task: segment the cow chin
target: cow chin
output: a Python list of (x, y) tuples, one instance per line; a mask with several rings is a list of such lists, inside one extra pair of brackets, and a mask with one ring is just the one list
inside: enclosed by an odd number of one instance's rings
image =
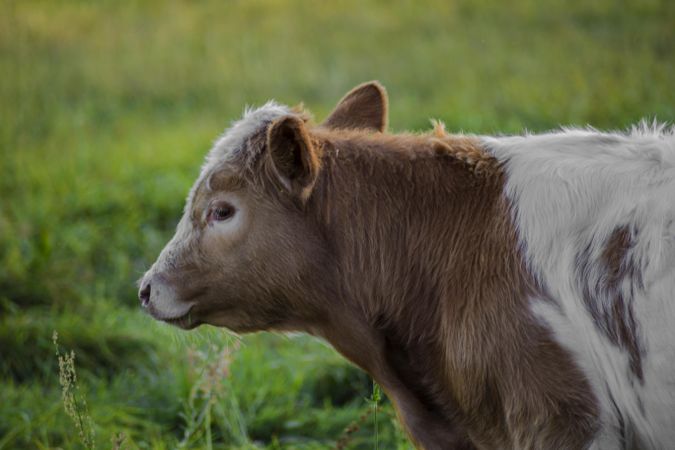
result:
[(194, 328), (199, 324), (194, 309), (194, 303), (190, 302), (181, 302), (174, 297), (154, 296), (151, 300), (145, 307), (146, 312), (150, 314), (154, 319), (185, 329), (190, 329)]
[(267, 328), (261, 324), (257, 323), (249, 318), (247, 318), (242, 314), (232, 307), (211, 312), (203, 316), (203, 322), (216, 327), (223, 328), (235, 333), (242, 334), (261, 331)]
[(184, 330), (191, 330), (205, 323), (196, 318), (191, 316), (191, 314), (186, 315), (178, 318), (172, 319), (158, 319), (164, 322), (177, 327)]
[(173, 305), (169, 308), (160, 308), (154, 304), (147, 305), (146, 311), (155, 319), (183, 329), (193, 329), (201, 323), (194, 314), (192, 304), (178, 305)]

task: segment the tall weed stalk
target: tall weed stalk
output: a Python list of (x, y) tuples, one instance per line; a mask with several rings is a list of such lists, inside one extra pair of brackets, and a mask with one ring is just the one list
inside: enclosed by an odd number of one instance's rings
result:
[(59, 348), (58, 341), (58, 333), (54, 331), (52, 337), (55, 348), (58, 363), (62, 402), (66, 413), (73, 423), (76, 429), (79, 438), (84, 447), (89, 450), (93, 450), (96, 448), (94, 423), (89, 413), (86, 400), (84, 396), (80, 391), (75, 366), (75, 352), (72, 351), (62, 354)]

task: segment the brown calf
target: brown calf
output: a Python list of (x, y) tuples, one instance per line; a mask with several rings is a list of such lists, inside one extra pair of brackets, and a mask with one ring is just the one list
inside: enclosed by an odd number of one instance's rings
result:
[[(321, 125), (313, 125), (304, 114), (273, 103), (248, 113), (218, 140), (190, 194), (175, 236), (142, 280), (140, 295), (144, 308), (156, 318), (189, 329), (205, 323), (241, 332), (301, 330), (329, 341), (340, 353), (373, 376), (391, 398), (414, 442), (426, 449), (471, 448), (584, 448), (627, 441), (628, 431), (608, 428), (603, 402), (576, 354), (560, 344), (555, 331), (531, 306), (532, 299), (556, 309), (558, 304), (548, 284), (529, 267), (512, 212), (515, 200), (506, 195), (507, 163), (492, 153), (484, 140), (474, 137), (446, 135), (440, 126), (431, 135), (386, 134), (387, 101), (384, 89), (378, 83), (367, 83), (352, 90)], [(603, 253), (613, 261), (621, 259), (627, 250), (623, 247)]]

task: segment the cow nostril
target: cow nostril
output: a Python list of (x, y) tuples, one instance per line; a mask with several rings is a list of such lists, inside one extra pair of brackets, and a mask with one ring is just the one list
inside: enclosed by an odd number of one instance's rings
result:
[(141, 288), (138, 295), (142, 306), (147, 306), (148, 303), (150, 299), (151, 289), (151, 285), (148, 281), (148, 283), (141, 287)]

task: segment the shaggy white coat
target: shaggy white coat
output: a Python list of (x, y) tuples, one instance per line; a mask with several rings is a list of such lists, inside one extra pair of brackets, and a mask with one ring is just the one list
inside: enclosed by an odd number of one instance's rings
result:
[[(532, 299), (533, 310), (553, 331), (558, 341), (572, 353), (587, 376), (600, 403), (603, 426), (592, 448), (611, 449), (622, 448), (621, 423), (626, 427), (624, 439), (634, 439), (647, 448), (672, 448), (675, 443), (675, 138), (673, 128), (642, 123), (627, 133), (603, 133), (590, 129), (566, 129), (554, 133), (513, 137), (482, 138), (485, 145), (504, 165), (507, 176), (505, 192), (512, 204), (514, 219), (529, 268), (555, 300), (555, 305), (541, 299)], [(643, 282), (625, 280), (620, 287), (625, 298), (632, 299), (639, 345), (642, 351), (643, 382), (629, 369), (629, 354), (607, 339), (585, 305), (582, 292), (584, 283), (593, 283), (605, 276), (599, 264), (589, 264), (585, 273), (579, 272), (578, 257), (584, 251), (593, 262), (599, 259), (612, 233), (624, 226), (630, 231), (632, 244), (627, 256)], [(610, 299), (599, 296), (594, 301), (601, 302), (600, 311), (611, 311)]]

